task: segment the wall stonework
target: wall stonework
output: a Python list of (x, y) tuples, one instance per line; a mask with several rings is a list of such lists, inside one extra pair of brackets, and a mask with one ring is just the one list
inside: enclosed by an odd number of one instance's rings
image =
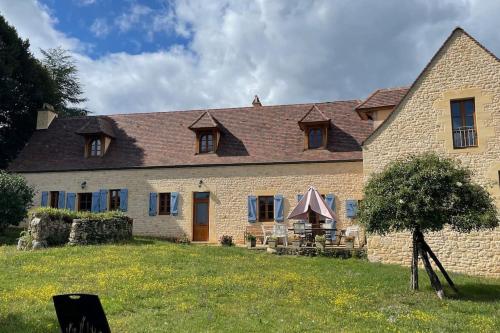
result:
[[(500, 62), (487, 52), (466, 34), (459, 30), (454, 33), (441, 51), (415, 84), (401, 104), (373, 136), (366, 141), (363, 147), (363, 164), (365, 181), (371, 173), (381, 171), (387, 163), (408, 154), (433, 151), (443, 156), (449, 156), (459, 160), (474, 172), (474, 180), (485, 187), (494, 195), (497, 207), (500, 207), (500, 188), (498, 174), (500, 167)], [(491, 231), (485, 231), (463, 235), (447, 230), (426, 235), (429, 243), (445, 266), (451, 270), (472, 274), (500, 277), (500, 233), (498, 229)], [(475, 97), (476, 103), (476, 115), (479, 147), (454, 150), (451, 144), (451, 120), (450, 99)], [(385, 237), (370, 236), (368, 240), (368, 256), (371, 260), (390, 263), (410, 264), (410, 238), (404, 234), (393, 234)]]
[[(353, 223), (345, 217), (345, 199), (360, 199), (363, 184), (362, 162), (333, 162), (331, 163), (318, 163), (263, 165), (171, 168), (65, 172), (33, 173), (24, 174), (28, 182), (34, 186), (38, 192), (34, 199), (34, 205), (39, 206), (41, 191), (92, 192), (102, 189), (128, 188), (128, 210), (126, 214), (134, 220), (133, 230), (134, 234), (161, 237), (177, 237), (185, 234), (192, 238), (192, 204), (193, 192), (210, 192), (210, 206), (209, 241), (215, 243), (224, 234), (232, 235), (237, 242), (243, 242), (243, 236), (247, 223), (247, 195), (280, 194), (284, 196), (284, 212), (285, 218), (297, 202), (297, 194), (305, 192), (309, 185), (313, 185), (323, 194), (331, 193), (335, 195), (339, 227), (344, 227)], [(179, 192), (179, 212), (177, 216), (162, 215), (148, 216), (149, 192)], [(80, 183), (87, 181), (86, 190), (81, 190)]]

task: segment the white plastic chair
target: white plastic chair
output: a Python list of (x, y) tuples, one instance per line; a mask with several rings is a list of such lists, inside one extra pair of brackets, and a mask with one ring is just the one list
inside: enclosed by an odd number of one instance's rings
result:
[(283, 242), (285, 246), (288, 246), (288, 234), (287, 225), (283, 223), (279, 223), (281, 224), (275, 224), (274, 229), (273, 236), (277, 238), (277, 239), (282, 238), (283, 238)]
[(360, 241), (359, 236), (360, 228), (358, 225), (354, 225), (352, 226), (348, 226), (346, 229), (345, 236), (353, 236), (354, 238), (354, 242), (358, 241), (357, 242), (358, 247), (360, 247)]
[(263, 235), (263, 244), (266, 245), (269, 238), (269, 237), (273, 236), (274, 228), (273, 226), (273, 229), (265, 228), (264, 224), (261, 224), (262, 231)]

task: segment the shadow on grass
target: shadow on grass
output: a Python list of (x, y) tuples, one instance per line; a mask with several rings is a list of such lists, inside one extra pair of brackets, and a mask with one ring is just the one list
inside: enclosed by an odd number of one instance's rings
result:
[[(56, 332), (59, 331), (59, 325), (57, 321), (55, 313), (54, 314), (54, 320), (48, 320), (48, 319), (41, 321), (37, 321), (36, 324), (32, 322), (26, 320), (26, 318), (17, 314), (7, 314), (7, 316), (0, 320), (0, 331), (3, 332), (45, 332), (52, 331)], [(52, 327), (52, 329), (48, 329), (48, 327)]]
[(4, 232), (0, 233), (0, 245), (16, 245), (20, 236), (20, 232), (25, 229), (17, 227), (8, 227)]
[(460, 293), (456, 294), (450, 291), (447, 293), (450, 299), (459, 300), (465, 300), (477, 302), (500, 302), (500, 285), (493, 284), (466, 283), (468, 284), (458, 284), (457, 287)]

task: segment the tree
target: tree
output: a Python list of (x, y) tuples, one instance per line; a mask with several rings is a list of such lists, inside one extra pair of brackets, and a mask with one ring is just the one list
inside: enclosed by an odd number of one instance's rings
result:
[(412, 241), (411, 286), (414, 290), (418, 289), (418, 256), (420, 255), (432, 285), (441, 299), (444, 295), (442, 287), (439, 279), (430, 264), (429, 257), (431, 257), (451, 287), (456, 291), (456, 287), (438, 259), (424, 239), (424, 232), (442, 230), (446, 224), (458, 232), (466, 232), (499, 226), (498, 213), (492, 198), (485, 189), (471, 180), (471, 172), (452, 159), (440, 157), (432, 153), (426, 153), (421, 155), (410, 156), (396, 161), (390, 164), (380, 173), (373, 175), (364, 188), (364, 199), (361, 205), (359, 219), (365, 226), (368, 232), (384, 235), (390, 232), (405, 231), (412, 231)]
[(37, 110), (45, 103), (55, 104), (57, 100), (55, 85), (48, 72), (34, 56), (29, 52), (29, 41), (20, 39), (15, 29), (6, 22), (4, 18), (0, 15), (0, 169), (5, 168), (10, 160), (15, 157), (31, 136), (36, 126), (36, 120)]
[(26, 181), (22, 176), (14, 174), (10, 174), (0, 170), (0, 234), (10, 224), (17, 225), (26, 217), (28, 208), (31, 206), (34, 194), (34, 189), (26, 183)]
[(48, 71), (56, 86), (56, 94), (57, 102), (53, 105), (57, 113), (61, 116), (75, 116), (86, 115), (88, 114), (88, 110), (78, 107), (79, 104), (84, 103), (87, 99), (83, 97), (82, 98), (83, 92), (78, 76), (78, 70), (72, 57), (68, 51), (59, 47), (41, 51), (43, 55), (42, 64)]

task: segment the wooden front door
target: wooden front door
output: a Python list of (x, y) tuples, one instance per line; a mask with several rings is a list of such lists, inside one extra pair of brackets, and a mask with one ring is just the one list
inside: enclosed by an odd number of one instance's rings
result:
[(209, 241), (209, 203), (210, 192), (195, 192), (193, 195), (193, 241)]

